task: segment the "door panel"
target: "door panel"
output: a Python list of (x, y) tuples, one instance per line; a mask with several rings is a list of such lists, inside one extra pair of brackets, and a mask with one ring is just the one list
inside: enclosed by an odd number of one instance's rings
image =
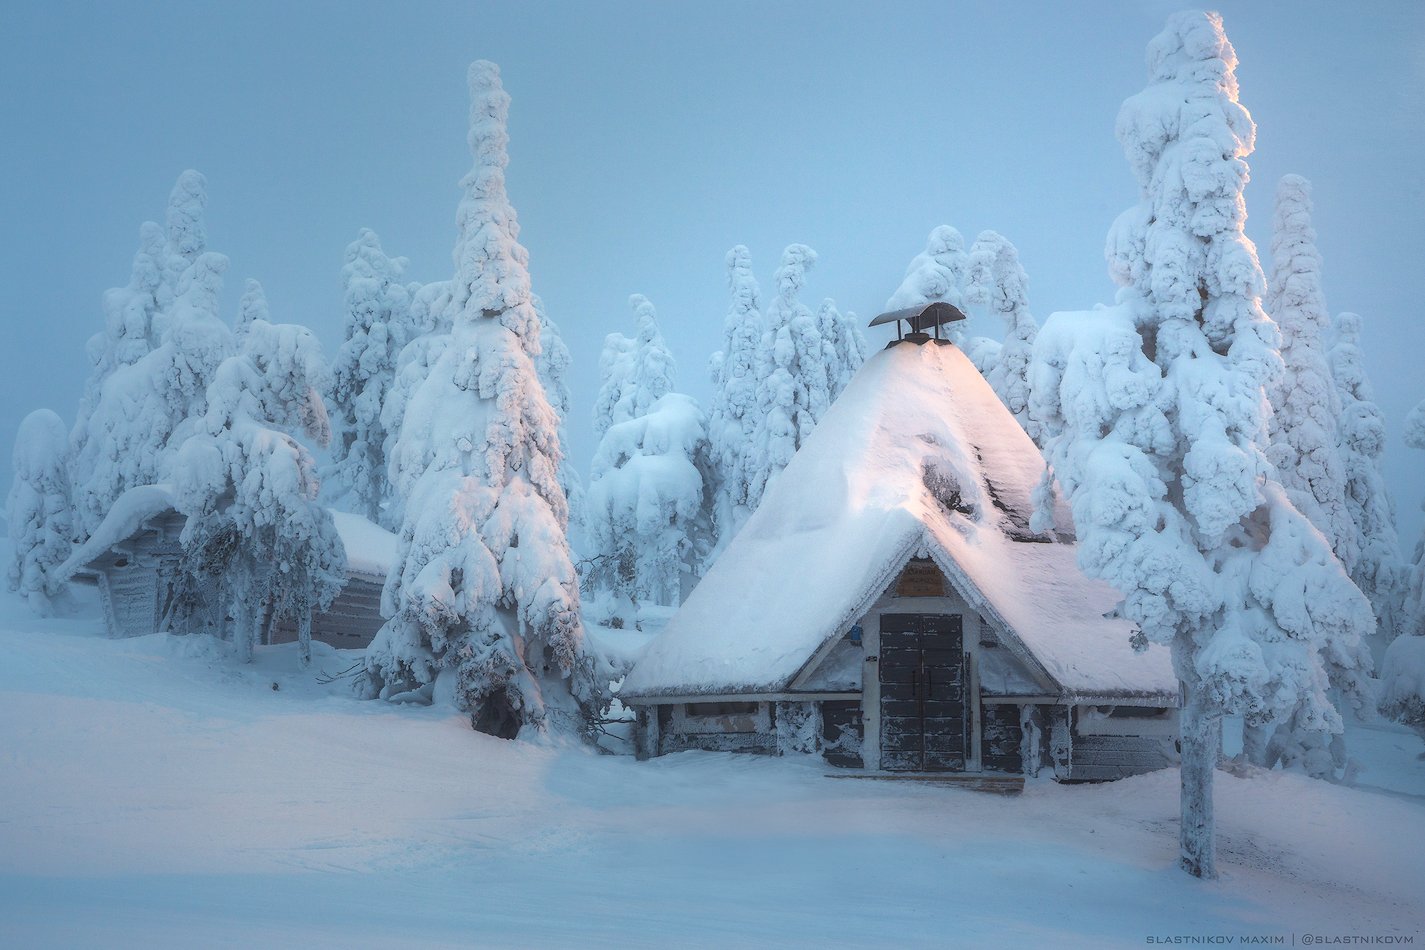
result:
[(963, 771), (966, 757), (965, 658), (963, 648), (962, 619), (959, 615), (887, 614), (881, 617), (879, 672), (881, 688), (881, 767), (893, 771)]

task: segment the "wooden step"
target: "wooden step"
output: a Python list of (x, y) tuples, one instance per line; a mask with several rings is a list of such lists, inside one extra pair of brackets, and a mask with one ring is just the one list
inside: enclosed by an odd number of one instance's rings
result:
[(994, 773), (900, 772), (872, 772), (849, 770), (825, 773), (827, 778), (913, 782), (954, 787), (997, 794), (1012, 795), (1021, 793), (1024, 786), (1024, 776)]

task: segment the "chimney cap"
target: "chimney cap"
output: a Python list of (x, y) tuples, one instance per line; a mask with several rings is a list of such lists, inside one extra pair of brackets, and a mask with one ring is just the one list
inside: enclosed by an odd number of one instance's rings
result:
[(948, 323), (967, 319), (964, 313), (954, 306), (943, 301), (935, 301), (881, 314), (874, 318), (869, 325), (873, 327), (897, 321), (906, 321), (911, 332), (920, 333), (932, 328)]

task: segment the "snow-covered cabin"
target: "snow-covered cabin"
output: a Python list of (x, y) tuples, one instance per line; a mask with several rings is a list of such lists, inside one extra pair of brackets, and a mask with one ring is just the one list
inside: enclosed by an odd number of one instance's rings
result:
[[(140, 636), (169, 629), (175, 607), (176, 581), (182, 556), (180, 537), (186, 518), (174, 508), (172, 488), (164, 484), (132, 488), (119, 498), (89, 540), (75, 551), (60, 570), (65, 577), (98, 587), (107, 634), (112, 637)], [(396, 536), (357, 515), (332, 510), (333, 522), (347, 551), (347, 582), (329, 608), (312, 617), (312, 637), (342, 649), (366, 647), (384, 622), (380, 614), (381, 592), (395, 555)], [(189, 607), (190, 617), (183, 632), (220, 632), (222, 618), (217, 615), (218, 605), (201, 603)], [(285, 619), (263, 625), (263, 643), (282, 643), (296, 640), (295, 623)]]
[(762, 504), (625, 678), (619, 698), (636, 712), (638, 752), (644, 757), (691, 749), (776, 753), (817, 751), (832, 765), (875, 772), (945, 772), (987, 776), (1032, 774), (1049, 767), (1062, 780), (1103, 780), (1151, 770), (1174, 763), (1179, 686), (1164, 648), (1135, 653), (1128, 621), (1111, 616), (1119, 594), (1077, 569), (1070, 516), (1061, 504), (1047, 533), (1031, 530), (1032, 496), (1045, 468), (1041, 454), (961, 350), (923, 335), (891, 346), (870, 358), (767, 492)]

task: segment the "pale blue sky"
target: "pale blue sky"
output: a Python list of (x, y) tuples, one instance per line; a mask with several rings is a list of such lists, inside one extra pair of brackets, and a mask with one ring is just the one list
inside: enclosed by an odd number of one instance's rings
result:
[[(1038, 317), (1113, 298), (1101, 251), (1110, 221), (1135, 199), (1135, 185), (1111, 132), (1120, 101), (1145, 85), (1144, 47), (1176, 2), (999, 3), (380, 3), (296, 2), (68, 3), (7, 0), (0, 8), (0, 306), (7, 331), (0, 347), (0, 444), (8, 448), (23, 413), (47, 405), (71, 420), (85, 373), (84, 340), (101, 327), (101, 292), (126, 281), (140, 221), (159, 218), (174, 177), (189, 166), (208, 176), (210, 247), (233, 259), (226, 294), (230, 316), (245, 276), (263, 281), (276, 319), (314, 326), (330, 354), (339, 342), (341, 254), (360, 226), (375, 228), (389, 253), (410, 257), (410, 277), (424, 281), (449, 277), (458, 178), (467, 170), (465, 64), (478, 57), (500, 62), (512, 101), (510, 189), (531, 254), (533, 281), (574, 352), (572, 449), (582, 468), (594, 449), (589, 419), (603, 334), (632, 328), (626, 297), (640, 291), (654, 300), (688, 392), (706, 398), (706, 356), (719, 345), (726, 304), (722, 256), (733, 243), (747, 243), (765, 288), (784, 244), (804, 241), (822, 255), (804, 298), (814, 308), (824, 295), (870, 319), (891, 292), (932, 226), (949, 222), (968, 236), (992, 227), (1019, 244)], [(1410, 545), (1418, 533), (1424, 457), (1399, 443), (1402, 415), (1425, 394), (1421, 307), (1425, 233), (1425, 4), (1399, 0), (1361, 4), (1254, 1), (1219, 4), (1241, 60), (1242, 100), (1260, 125), (1249, 196), (1249, 233), (1266, 251), (1272, 190), (1279, 175), (1296, 171), (1314, 180), (1329, 306), (1366, 317), (1366, 358), (1391, 430), (1387, 469)]]

